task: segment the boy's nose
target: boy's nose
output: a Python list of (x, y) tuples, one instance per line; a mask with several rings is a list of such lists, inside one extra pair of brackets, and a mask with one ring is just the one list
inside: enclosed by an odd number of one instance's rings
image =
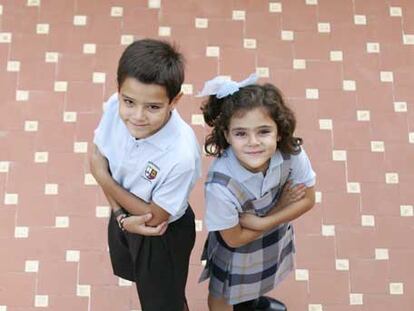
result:
[(134, 112), (133, 117), (134, 119), (140, 121), (138, 120), (143, 120), (145, 116), (144, 113), (144, 109), (142, 108), (136, 108), (136, 110)]

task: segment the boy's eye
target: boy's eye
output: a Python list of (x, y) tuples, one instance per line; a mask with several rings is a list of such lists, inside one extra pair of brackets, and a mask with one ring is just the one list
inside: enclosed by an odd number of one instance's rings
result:
[(127, 99), (124, 99), (125, 104), (129, 107), (132, 107), (134, 104), (131, 100)]
[(156, 105), (150, 105), (147, 107), (151, 110), (157, 110), (161, 108), (160, 106)]

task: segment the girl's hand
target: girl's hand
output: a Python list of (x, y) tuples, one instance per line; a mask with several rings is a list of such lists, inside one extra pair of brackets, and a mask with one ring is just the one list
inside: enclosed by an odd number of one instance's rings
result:
[(122, 222), (123, 228), (130, 233), (133, 233), (148, 236), (160, 236), (164, 234), (167, 229), (168, 225), (167, 221), (162, 222), (162, 223), (155, 227), (146, 226), (145, 222), (147, 222), (152, 218), (152, 214), (147, 214), (140, 216), (134, 216), (134, 215), (124, 218)]
[(241, 213), (239, 217), (239, 222), (242, 227), (245, 228), (253, 230), (259, 230), (257, 231), (263, 230), (265, 219), (262, 217), (256, 216), (255, 214), (245, 213)]
[(303, 184), (298, 184), (292, 187), (292, 181), (290, 180), (285, 183), (285, 184), (276, 206), (279, 208), (283, 208), (289, 205), (302, 199), (305, 195), (306, 186)]

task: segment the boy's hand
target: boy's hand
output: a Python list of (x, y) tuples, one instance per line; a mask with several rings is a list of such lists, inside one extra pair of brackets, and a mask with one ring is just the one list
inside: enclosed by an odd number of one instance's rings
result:
[(288, 181), (287, 181), (282, 190), (282, 192), (278, 200), (278, 202), (276, 206), (278, 209), (283, 208), (293, 203), (298, 201), (304, 197), (305, 195), (306, 186), (303, 184), (298, 184), (292, 187), (292, 181), (290, 180)]
[(122, 224), (124, 229), (128, 232), (148, 236), (160, 236), (164, 234), (167, 229), (168, 225), (167, 221), (162, 222), (162, 223), (155, 227), (146, 226), (145, 222), (147, 222), (152, 218), (152, 214), (147, 214), (140, 216), (130, 216), (124, 219)]
[(90, 169), (93, 176), (94, 176), (98, 183), (101, 183), (101, 179), (109, 175), (109, 167), (108, 160), (102, 155), (97, 147), (95, 147), (90, 159)]

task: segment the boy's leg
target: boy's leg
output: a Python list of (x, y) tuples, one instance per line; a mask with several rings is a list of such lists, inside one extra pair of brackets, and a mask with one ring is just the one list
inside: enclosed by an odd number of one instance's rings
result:
[(108, 243), (111, 261), (114, 274), (118, 276), (131, 281), (135, 280), (133, 268), (134, 267), (133, 263), (128, 246), (128, 243), (125, 234), (119, 227), (117, 222), (115, 218), (112, 213), (109, 221), (108, 228)]
[(185, 215), (175, 222), (170, 224), (165, 234), (160, 237), (143, 237), (139, 244), (139, 251), (135, 260), (137, 289), (143, 311), (184, 311), (186, 302), (185, 293), (185, 288), (188, 274), (189, 260), (190, 256), (195, 240), (195, 232), (194, 215), (190, 207), (189, 207)]

